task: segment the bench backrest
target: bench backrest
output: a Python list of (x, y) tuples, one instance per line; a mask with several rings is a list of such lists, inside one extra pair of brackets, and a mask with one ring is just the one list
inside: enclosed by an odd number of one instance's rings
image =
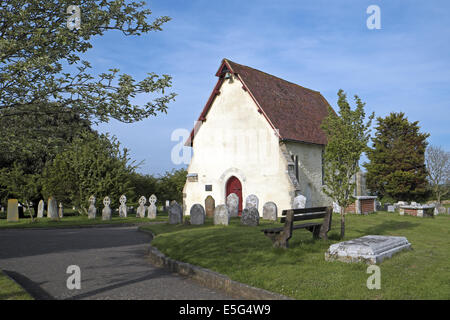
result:
[(282, 216), (280, 220), (281, 223), (284, 223), (286, 220), (286, 216), (288, 212), (292, 211), (293, 213), (293, 221), (297, 221), (310, 220), (320, 218), (324, 218), (327, 214), (327, 207), (312, 207), (314, 208), (293, 209), (287, 210), (283, 210), (282, 212)]

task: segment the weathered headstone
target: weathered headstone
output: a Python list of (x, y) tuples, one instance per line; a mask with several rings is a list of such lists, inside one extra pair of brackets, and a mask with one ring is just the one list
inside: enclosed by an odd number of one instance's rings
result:
[(147, 209), (145, 205), (147, 201), (146, 197), (145, 196), (141, 196), (139, 199), (138, 204), (139, 202), (139, 207), (137, 208), (137, 212), (136, 216), (142, 218), (144, 218), (146, 213), (146, 209)]
[(355, 239), (338, 243), (331, 245), (325, 255), (325, 260), (330, 261), (337, 260), (345, 262), (364, 262), (370, 264), (374, 264), (379, 263), (385, 259), (390, 257), (395, 253), (406, 249), (410, 249), (411, 245), (405, 237), (372, 235), (368, 235)]
[(230, 220), (230, 216), (227, 208), (226, 205), (219, 205), (215, 208), (214, 213), (214, 225), (228, 225)]
[(257, 209), (258, 208), (252, 207), (251, 208), (247, 208), (243, 210), (241, 218), (241, 223), (242, 225), (251, 226), (258, 226), (259, 224), (259, 213)]
[(253, 194), (252, 194), (248, 196), (247, 196), (245, 204), (245, 208), (247, 209), (254, 208), (258, 209), (259, 207), (259, 200), (257, 196)]
[(128, 210), (126, 204), (127, 199), (125, 195), (121, 195), (121, 196), (119, 200), (120, 204), (119, 209), (119, 217), (124, 218), (128, 217), (127, 216)]
[(210, 195), (208, 195), (205, 200), (205, 206), (206, 216), (208, 217), (212, 217), (214, 216), (215, 206), (215, 202), (214, 198)]
[(42, 200), (40, 200), (38, 205), (37, 218), (43, 218), (44, 214), (44, 201)]
[(236, 217), (238, 216), (239, 206), (239, 197), (234, 193), (232, 193), (228, 195), (226, 201), (226, 205), (230, 215), (230, 217)]
[(111, 201), (109, 197), (107, 195), (103, 200), (104, 207), (102, 210), (102, 220), (106, 221), (107, 220), (111, 220), (112, 212), (110, 206)]
[(390, 212), (395, 212), (395, 207), (392, 205), (390, 205), (387, 207), (387, 211)]
[(95, 203), (96, 199), (94, 195), (90, 195), (92, 196), (89, 198), (88, 218), (89, 219), (94, 219), (96, 218), (96, 214), (97, 210), (96, 211)]
[(155, 219), (157, 214), (157, 209), (156, 204), (157, 198), (153, 193), (149, 198), (149, 202), (150, 204), (148, 208), (148, 218), (151, 219)]
[(302, 195), (299, 195), (295, 197), (293, 203), (293, 209), (302, 209), (306, 207), (306, 197)]
[(169, 219), (169, 224), (181, 224), (182, 222), (182, 209), (180, 205), (174, 200), (170, 203), (169, 209), (169, 213), (168, 217)]
[(278, 220), (277, 219), (277, 207), (275, 203), (273, 202), (266, 202), (263, 207), (263, 219), (274, 221)]
[(7, 210), (7, 222), (18, 222), (19, 220), (18, 204), (18, 200), (16, 199), (8, 199)]
[(58, 220), (59, 218), (57, 204), (57, 200), (52, 197), (51, 196), (48, 200), (47, 217), (54, 220)]
[(59, 218), (63, 218), (64, 214), (63, 204), (60, 202), (59, 206), (59, 210), (58, 212)]
[(203, 225), (205, 220), (205, 211), (202, 205), (200, 204), (195, 204), (191, 207), (190, 212), (190, 223), (193, 225)]

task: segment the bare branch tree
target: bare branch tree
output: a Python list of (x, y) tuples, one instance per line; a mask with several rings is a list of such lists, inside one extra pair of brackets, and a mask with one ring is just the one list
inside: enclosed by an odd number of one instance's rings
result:
[(426, 158), (425, 158), (428, 174), (428, 179), (432, 190), (435, 196), (439, 204), (442, 197), (449, 192), (450, 176), (450, 153), (444, 150), (438, 146), (434, 146), (430, 145), (426, 151)]

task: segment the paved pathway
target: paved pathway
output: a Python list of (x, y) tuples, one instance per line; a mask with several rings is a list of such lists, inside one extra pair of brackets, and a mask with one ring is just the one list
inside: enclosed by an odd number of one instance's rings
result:
[[(203, 287), (189, 279), (171, 273), (164, 269), (153, 267), (145, 258), (151, 238), (146, 234), (139, 232), (136, 227), (113, 227), (107, 228), (33, 230), (0, 230), (0, 267), (25, 288), (37, 299), (209, 299), (231, 299), (227, 295)], [(81, 290), (67, 290), (66, 281), (69, 276), (66, 272), (68, 265), (78, 265), (81, 270)]]

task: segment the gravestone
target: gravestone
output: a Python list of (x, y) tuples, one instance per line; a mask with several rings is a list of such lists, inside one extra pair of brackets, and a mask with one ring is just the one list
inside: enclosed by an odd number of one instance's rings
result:
[(278, 220), (277, 219), (277, 207), (275, 203), (273, 202), (266, 202), (263, 207), (263, 219), (274, 221)]
[(155, 219), (157, 214), (157, 209), (156, 204), (157, 198), (153, 193), (149, 198), (149, 202), (150, 204), (148, 208), (148, 218), (151, 219)]
[(236, 217), (238, 216), (239, 206), (239, 197), (234, 193), (232, 193), (228, 195), (226, 201), (226, 205), (230, 215), (230, 217)]
[(355, 239), (338, 243), (331, 245), (325, 255), (325, 260), (330, 261), (338, 260), (345, 262), (364, 262), (370, 264), (374, 264), (382, 262), (385, 258), (390, 258), (393, 254), (406, 249), (410, 249), (411, 245), (405, 237), (392, 236), (368, 235)]
[(258, 209), (259, 207), (259, 200), (257, 196), (253, 194), (252, 194), (248, 196), (247, 195), (245, 207), (247, 209), (254, 208)]
[(170, 201), (168, 199), (167, 201), (166, 199), (165, 204), (164, 210), (167, 212), (168, 212), (168, 209), (170, 205)]
[(182, 222), (182, 209), (180, 205), (174, 200), (170, 203), (169, 210), (169, 217), (168, 215), (169, 220), (169, 224), (181, 224)]
[(7, 222), (18, 222), (19, 220), (18, 204), (18, 200), (16, 199), (8, 199), (7, 210)]
[(338, 203), (334, 202), (333, 203), (333, 212), (336, 213), (340, 213), (341, 208)]
[(226, 205), (218, 205), (214, 210), (214, 225), (228, 225), (230, 220), (230, 216), (227, 208)]
[(107, 195), (103, 200), (104, 207), (102, 210), (102, 221), (111, 220), (112, 212), (110, 206), (111, 201), (109, 197)]
[(258, 208), (252, 207), (251, 208), (247, 208), (243, 210), (241, 218), (241, 223), (242, 225), (251, 226), (258, 226), (259, 224), (259, 213), (257, 209)]
[(306, 197), (302, 195), (299, 195), (295, 197), (293, 203), (293, 209), (302, 209), (306, 207)]
[(215, 206), (215, 202), (214, 198), (210, 195), (208, 195), (205, 200), (205, 206), (206, 216), (208, 217), (212, 217), (214, 216)]
[(94, 195), (91, 195), (89, 199), (88, 217), (88, 219), (95, 219), (96, 217), (96, 211), (95, 203), (96, 199)]
[(392, 205), (390, 205), (387, 207), (387, 211), (390, 212), (395, 212), (395, 207)]
[(139, 207), (137, 208), (137, 212), (136, 216), (142, 218), (144, 218), (146, 213), (146, 209), (147, 209), (145, 205), (147, 201), (146, 197), (145, 196), (141, 196), (139, 199), (138, 204), (139, 202)]
[(202, 205), (200, 204), (195, 204), (191, 207), (190, 212), (190, 223), (193, 225), (203, 225), (205, 220), (205, 211)]
[(40, 200), (38, 205), (37, 218), (43, 218), (44, 214), (44, 201), (42, 200)]
[(54, 220), (58, 220), (59, 216), (58, 215), (57, 200), (52, 197), (51, 196), (48, 200), (47, 217)]
[(59, 210), (58, 212), (59, 218), (63, 218), (64, 214), (63, 204), (60, 202), (59, 206)]
[(128, 210), (126, 204), (127, 199), (125, 195), (121, 195), (121, 196), (119, 200), (120, 204), (119, 209), (119, 217), (124, 218), (128, 217), (127, 216)]

